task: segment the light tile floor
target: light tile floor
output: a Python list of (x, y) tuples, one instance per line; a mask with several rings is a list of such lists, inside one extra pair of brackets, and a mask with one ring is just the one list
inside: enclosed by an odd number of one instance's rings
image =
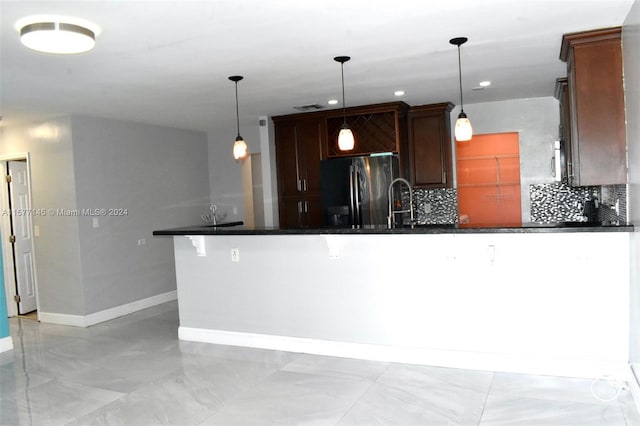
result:
[[(80, 328), (43, 324), (28, 319), (12, 318), (10, 324), (15, 350), (0, 355), (0, 425), (246, 425), (257, 424), (296, 425), (303, 424), (328, 425), (640, 425), (640, 420), (629, 391), (623, 390), (616, 400), (606, 403), (599, 401), (591, 394), (591, 380), (511, 374), (365, 361), (179, 341), (177, 337), (178, 317), (176, 302), (172, 302), (87, 328)], [(598, 392), (612, 391), (607, 382), (598, 383)]]

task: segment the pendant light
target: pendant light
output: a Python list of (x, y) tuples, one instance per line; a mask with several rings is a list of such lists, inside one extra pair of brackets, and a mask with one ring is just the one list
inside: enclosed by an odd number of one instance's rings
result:
[(355, 144), (355, 140), (354, 135), (352, 131), (347, 123), (346, 118), (346, 105), (345, 101), (344, 80), (344, 63), (352, 59), (348, 56), (338, 56), (333, 59), (341, 64), (341, 72), (342, 92), (343, 114), (343, 123), (340, 131), (338, 137), (338, 148), (342, 151), (348, 151), (353, 150)]
[(244, 76), (230, 76), (229, 79), (235, 83), (236, 110), (237, 128), (238, 133), (235, 141), (233, 147), (233, 155), (236, 160), (242, 160), (248, 156), (248, 148), (246, 143), (240, 135), (239, 128), (239, 118), (238, 95), (238, 82), (242, 80)]
[(461, 111), (456, 122), (454, 133), (456, 141), (470, 141), (473, 133), (471, 123), (463, 109), (462, 81), (461, 72), (460, 46), (468, 41), (468, 38), (464, 37), (458, 37), (450, 40), (450, 43), (457, 46), (458, 50), (459, 77), (460, 99)]

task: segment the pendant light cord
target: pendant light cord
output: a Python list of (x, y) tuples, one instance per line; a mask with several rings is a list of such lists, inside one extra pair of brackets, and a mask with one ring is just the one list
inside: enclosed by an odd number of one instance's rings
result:
[(464, 112), (463, 105), (462, 83), (461, 72), (461, 62), (460, 49), (460, 45), (457, 46), (458, 50), (458, 54), (459, 70), (459, 81), (461, 105), (461, 112)]
[(344, 63), (341, 63), (341, 71), (342, 91), (343, 111), (343, 122), (346, 126), (346, 108), (345, 95), (344, 74)]
[(238, 137), (240, 137), (239, 126), (239, 111), (238, 92), (238, 83), (236, 80), (235, 84), (235, 88), (236, 106), (236, 113)]

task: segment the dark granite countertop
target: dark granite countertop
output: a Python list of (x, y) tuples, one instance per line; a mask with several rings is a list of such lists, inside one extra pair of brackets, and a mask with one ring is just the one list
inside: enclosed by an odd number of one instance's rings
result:
[(357, 234), (456, 234), (483, 233), (487, 234), (494, 233), (544, 233), (589, 232), (633, 232), (633, 225), (627, 224), (622, 225), (594, 224), (583, 222), (571, 222), (542, 224), (532, 223), (514, 226), (495, 227), (491, 226), (483, 227), (466, 227), (450, 224), (426, 225), (417, 225), (413, 228), (408, 226), (399, 228), (389, 229), (385, 226), (371, 226), (359, 228), (320, 228), (284, 229), (269, 227), (257, 228), (245, 227), (239, 221), (218, 226), (200, 225), (154, 231), (152, 235), (161, 236), (184, 235), (334, 235)]

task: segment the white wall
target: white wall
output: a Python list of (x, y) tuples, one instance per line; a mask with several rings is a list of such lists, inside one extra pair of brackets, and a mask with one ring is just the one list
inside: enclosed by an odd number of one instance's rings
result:
[[(595, 377), (605, 374), (627, 378), (629, 287), (628, 232), (595, 233), (573, 232), (565, 233), (362, 235), (227, 235), (205, 236), (206, 256), (198, 256), (190, 240), (182, 236), (174, 237), (180, 318), (180, 338), (341, 356), (524, 373)], [(232, 262), (228, 253), (232, 247), (240, 250), (240, 263)]]
[[(237, 135), (237, 128), (224, 128), (213, 129), (208, 132), (209, 160), (209, 181), (211, 202), (217, 205), (219, 213), (226, 213), (225, 221), (244, 220), (244, 208), (241, 164), (234, 159), (232, 153), (233, 144)], [(260, 153), (260, 138), (258, 122), (254, 125), (241, 127), (240, 132), (247, 144), (250, 153)]]
[[(72, 121), (74, 161), (78, 208), (107, 209), (107, 215), (98, 216), (99, 228), (93, 228), (93, 217), (85, 216), (78, 217), (85, 310), (86, 315), (175, 290), (175, 271), (171, 240), (167, 238), (152, 237), (152, 230), (197, 224), (209, 206), (208, 165), (208, 147), (205, 133), (136, 123), (89, 117), (73, 116)], [(109, 209), (115, 209), (114, 215), (109, 215)]]
[(630, 359), (636, 371), (636, 375), (640, 374), (640, 228), (640, 186), (640, 1), (636, 0), (624, 23), (623, 30), (623, 48), (626, 118), (627, 122), (627, 137), (629, 172), (628, 200), (629, 220), (638, 227), (631, 240), (631, 338)]
[[(465, 106), (465, 111), (472, 123), (474, 134), (502, 133), (507, 132), (519, 132), (520, 152), (522, 218), (523, 222), (530, 222), (529, 184), (549, 183), (553, 181), (551, 174), (550, 163), (553, 152), (553, 142), (558, 139), (559, 113), (559, 103), (554, 97), (542, 97), (542, 98), (520, 99), (497, 102), (469, 104)], [(451, 113), (451, 122), (453, 128), (460, 110), (457, 106)]]
[[(2, 128), (1, 155), (28, 151), (31, 155), (32, 199), (34, 209), (62, 209), (69, 210), (122, 208), (128, 211), (124, 216), (99, 215), (99, 228), (93, 228), (93, 217), (52, 215), (34, 217), (34, 225), (39, 227), (40, 236), (35, 238), (36, 266), (40, 311), (49, 314), (60, 314), (80, 317), (175, 290), (175, 273), (171, 238), (152, 237), (152, 230), (196, 224), (209, 205), (208, 166), (208, 147), (205, 133), (89, 117), (73, 116), (31, 126)], [(144, 239), (146, 244), (138, 246), (138, 239)]]
[[(71, 125), (71, 121), (68, 117), (31, 125), (16, 127), (1, 127), (0, 153), (5, 154), (27, 152), (31, 153), (32, 209), (76, 209), (76, 186)], [(84, 314), (84, 298), (80, 262), (79, 230), (77, 218), (51, 215), (33, 217), (33, 225), (40, 228), (40, 236), (35, 239), (35, 250), (38, 298), (41, 311), (79, 315)]]

